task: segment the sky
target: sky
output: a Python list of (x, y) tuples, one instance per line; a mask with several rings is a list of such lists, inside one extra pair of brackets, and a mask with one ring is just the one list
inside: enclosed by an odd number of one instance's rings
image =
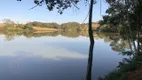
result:
[[(87, 15), (88, 15), (89, 5), (89, 4), (86, 6), (85, 7), (84, 0), (80, 0), (79, 4), (76, 5), (80, 8), (78, 9), (74, 7), (74, 6), (63, 11), (63, 14), (59, 14), (55, 8), (53, 11), (49, 11), (46, 9), (46, 5), (44, 4), (41, 6), (39, 6), (31, 10), (29, 9), (36, 5), (33, 3), (33, 0), (24, 0), (20, 1), (14, 0), (1, 0), (0, 5), (1, 5), (0, 8), (0, 21), (1, 23), (3, 19), (9, 19), (15, 21), (17, 23), (24, 23), (33, 21), (48, 22), (55, 22), (61, 24), (61, 23), (72, 22), (77, 22), (82, 23)], [(102, 15), (105, 15), (105, 12), (108, 7), (108, 4), (104, 1), (106, 0), (102, 0), (102, 4), (101, 13), (100, 12), (100, 0), (97, 0), (97, 2), (94, 6), (93, 15), (93, 22), (95, 22), (101, 19), (102, 19)], [(85, 23), (88, 22), (87, 18), (85, 22)]]

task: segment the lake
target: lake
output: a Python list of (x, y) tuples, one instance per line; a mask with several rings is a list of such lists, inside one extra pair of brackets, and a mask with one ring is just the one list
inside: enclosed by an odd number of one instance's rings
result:
[[(0, 73), (0, 80), (85, 80), (87, 67), (88, 58), (89, 46), (89, 38), (86, 34), (86, 36), (77, 34), (69, 35), (66, 33), (61, 34), (57, 33), (54, 36), (53, 33), (44, 34), (46, 33), (39, 34), (35, 33), (36, 34), (28, 35), (28, 36), (21, 34), (20, 35), (14, 34), (0, 34), (0, 66), (1, 64)], [(97, 80), (99, 76), (100, 77), (103, 77), (108, 74), (112, 71), (115, 70), (119, 63), (124, 58), (128, 58), (128, 56), (124, 56), (119, 52), (121, 52), (123, 48), (127, 48), (129, 47), (127, 42), (116, 35), (104, 34), (94, 33), (94, 37), (95, 41), (93, 58), (92, 75), (92, 80)]]

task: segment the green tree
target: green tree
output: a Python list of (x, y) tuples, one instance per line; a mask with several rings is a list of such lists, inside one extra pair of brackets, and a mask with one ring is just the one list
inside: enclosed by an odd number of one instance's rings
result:
[(6, 24), (15, 24), (15, 22), (9, 19), (3, 19), (3, 23)]
[[(138, 40), (137, 41), (137, 48), (136, 52), (140, 53), (142, 52), (140, 52), (142, 48), (140, 43), (142, 43), (140, 36), (142, 33), (142, 14), (141, 16), (142, 12), (142, 0), (106, 0), (108, 3), (110, 7), (106, 10), (107, 15), (103, 16), (103, 21), (101, 21), (99, 22), (103, 25), (101, 29), (113, 30), (116, 29), (118, 33), (124, 34), (129, 37), (127, 38), (134, 44), (134, 39)], [(134, 35), (131, 33), (135, 33), (136, 31), (136, 34)], [(136, 38), (133, 38), (133, 36), (136, 36)], [(136, 45), (132, 45), (134, 46)]]

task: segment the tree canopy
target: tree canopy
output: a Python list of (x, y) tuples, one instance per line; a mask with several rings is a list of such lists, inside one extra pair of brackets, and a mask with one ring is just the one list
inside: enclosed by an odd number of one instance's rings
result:
[[(59, 11), (57, 12), (61, 14), (64, 12), (62, 11), (73, 6), (76, 6), (74, 7), (79, 8), (75, 5), (80, 1), (78, 0), (33, 0), (36, 5), (36, 6), (40, 6), (45, 3), (47, 7), (48, 10), (51, 11), (55, 8)], [(21, 0), (16, 0), (19, 1), (23, 1)], [(88, 0), (84, 0), (86, 1)], [(34, 8), (34, 7), (33, 6), (33, 8)]]
[(101, 24), (110, 24), (108, 25), (110, 29), (111, 28), (115, 27), (116, 28), (118, 32), (125, 32), (125, 28), (126, 29), (136, 30), (138, 28), (136, 27), (139, 21), (140, 23), (142, 20), (142, 18), (140, 14), (142, 14), (142, 0), (106, 0), (108, 3), (110, 7), (106, 10), (107, 15), (103, 16), (103, 21), (100, 21)]

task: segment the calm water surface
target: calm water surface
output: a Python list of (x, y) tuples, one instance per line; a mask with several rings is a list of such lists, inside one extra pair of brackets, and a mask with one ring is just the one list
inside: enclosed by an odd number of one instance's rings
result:
[[(24, 36), (16, 36), (11, 40), (7, 40), (7, 36), (3, 34), (1, 35), (0, 36), (0, 67), (1, 65), (0, 72), (0, 80), (84, 80), (85, 78), (87, 66), (88, 57), (89, 43), (89, 38), (84, 36), (72, 37), (67, 37), (59, 35), (55, 36), (46, 36), (34, 37), (28, 38)], [(110, 72), (114, 70), (118, 65), (118, 64), (125, 56), (120, 55), (118, 51), (114, 51), (110, 45), (111, 41), (112, 40), (108, 41), (104, 40), (104, 38), (97, 37), (97, 39), (95, 38), (94, 52), (93, 57), (92, 78), (92, 80), (96, 80), (100, 76), (102, 77), (106, 75)]]

